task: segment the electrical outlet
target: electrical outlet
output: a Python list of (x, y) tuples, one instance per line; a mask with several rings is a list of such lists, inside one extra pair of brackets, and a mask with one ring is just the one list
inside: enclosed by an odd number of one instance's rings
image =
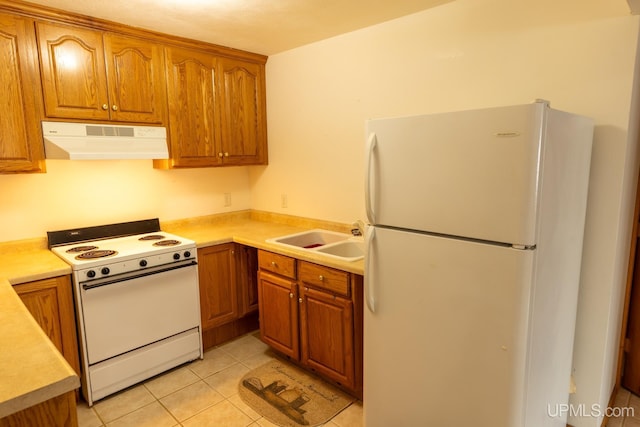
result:
[(224, 193), (224, 206), (227, 207), (231, 206), (232, 204), (231, 193)]
[(282, 194), (281, 197), (281, 207), (284, 208), (288, 208), (288, 198), (287, 194)]

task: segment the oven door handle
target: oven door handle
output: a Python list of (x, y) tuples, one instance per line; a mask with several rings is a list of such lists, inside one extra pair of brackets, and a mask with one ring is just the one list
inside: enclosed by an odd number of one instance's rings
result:
[(193, 260), (188, 260), (166, 266), (152, 267), (141, 272), (124, 273), (116, 276), (95, 280), (89, 283), (86, 282), (82, 283), (82, 290), (88, 290), (125, 281), (143, 277), (162, 273), (183, 268), (195, 266), (197, 265), (197, 261)]

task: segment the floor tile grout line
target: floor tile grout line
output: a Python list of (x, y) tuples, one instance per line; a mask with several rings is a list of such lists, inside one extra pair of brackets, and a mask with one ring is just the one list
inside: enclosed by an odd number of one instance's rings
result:
[[(230, 342), (207, 350), (207, 352), (213, 350), (219, 351), (221, 355), (228, 356), (233, 363), (206, 375), (199, 374), (193, 369), (192, 365), (201, 359), (189, 362), (175, 370), (186, 368), (190, 373), (194, 375), (194, 381), (184, 385), (162, 396), (154, 394), (148, 385), (152, 379), (140, 383), (149, 394), (171, 417), (178, 425), (182, 426), (185, 421), (225, 401), (244, 415), (251, 420), (250, 425), (258, 425), (259, 421), (264, 418), (259, 414), (249, 414), (238, 405), (234, 404), (232, 399), (239, 395), (239, 393), (234, 393), (228, 396), (220, 392), (213, 386), (206, 381), (217, 374), (235, 366), (248, 370), (255, 369), (256, 362), (249, 362), (250, 359), (265, 354), (272, 360), (273, 355), (266, 354), (267, 348), (246, 351), (243, 347), (242, 343), (234, 347), (229, 346)], [(161, 400), (167, 397), (199, 382), (204, 382), (221, 396), (222, 400), (199, 410), (188, 418), (182, 421), (177, 418)], [(252, 333), (242, 336), (250, 346), (255, 344), (251, 341), (256, 340), (260, 342), (259, 338)], [(152, 404), (154, 402), (150, 402), (144, 405), (118, 417), (110, 422), (116, 421)], [(107, 424), (94, 407), (90, 407), (97, 420), (102, 426), (106, 426)], [(166, 375), (168, 371), (157, 376)], [(253, 416), (259, 417), (255, 420)], [(339, 425), (335, 423), (330, 425)]]

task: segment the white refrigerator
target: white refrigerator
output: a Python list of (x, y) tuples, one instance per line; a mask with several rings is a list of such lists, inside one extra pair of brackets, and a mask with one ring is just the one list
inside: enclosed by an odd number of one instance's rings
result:
[(370, 225), (366, 232), (364, 336), (364, 421), (366, 427), (406, 426), (451, 427), (565, 427), (568, 410), (573, 345), (593, 131), (593, 120), (553, 109), (543, 100), (531, 104), (467, 111), (367, 121), (366, 209)]

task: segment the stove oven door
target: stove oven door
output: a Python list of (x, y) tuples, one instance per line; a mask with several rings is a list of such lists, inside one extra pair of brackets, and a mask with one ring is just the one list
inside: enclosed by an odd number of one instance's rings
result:
[(88, 364), (92, 365), (172, 336), (196, 327), (200, 326), (200, 317), (197, 266), (194, 262), (182, 266), (160, 269), (152, 274), (139, 275), (121, 280), (114, 279), (80, 284), (81, 306)]

